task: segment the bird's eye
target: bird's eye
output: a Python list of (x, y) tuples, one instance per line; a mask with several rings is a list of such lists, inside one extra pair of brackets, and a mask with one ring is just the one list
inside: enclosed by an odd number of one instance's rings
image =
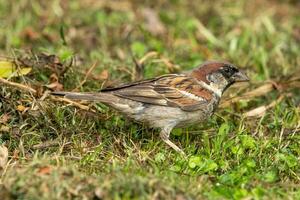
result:
[(232, 72), (232, 69), (230, 67), (226, 67), (224, 70), (225, 73), (229, 73), (228, 74)]
[(221, 73), (222, 73), (224, 77), (229, 78), (235, 73), (238, 71), (235, 67), (230, 65), (226, 65), (226, 67), (225, 65), (221, 71)]
[(231, 72), (230, 71), (230, 69), (229, 68), (225, 68), (224, 72), (225, 71), (227, 73)]

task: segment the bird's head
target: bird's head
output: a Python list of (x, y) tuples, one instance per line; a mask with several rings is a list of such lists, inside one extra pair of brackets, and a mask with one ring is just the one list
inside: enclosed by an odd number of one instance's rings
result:
[(230, 86), (234, 83), (237, 82), (242, 82), (249, 81), (249, 79), (247, 75), (239, 70), (237, 67), (232, 64), (227, 62), (217, 61), (209, 61), (211, 62), (206, 62), (201, 65), (196, 69), (192, 71), (191, 76), (195, 78), (199, 81), (201, 81), (208, 85), (217, 92), (221, 94)]

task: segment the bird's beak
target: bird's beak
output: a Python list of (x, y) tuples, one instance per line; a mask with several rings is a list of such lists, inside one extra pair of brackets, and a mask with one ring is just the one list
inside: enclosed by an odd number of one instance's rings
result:
[(239, 71), (240, 72), (235, 73), (232, 78), (234, 78), (232, 79), (236, 82), (246, 82), (250, 80), (248, 76), (244, 73)]

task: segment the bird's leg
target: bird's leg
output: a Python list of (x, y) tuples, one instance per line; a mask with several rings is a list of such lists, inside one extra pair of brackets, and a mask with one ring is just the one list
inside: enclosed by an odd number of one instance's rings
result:
[(162, 129), (160, 133), (160, 136), (162, 140), (176, 151), (182, 154), (182, 155), (186, 155), (185, 154), (182, 149), (181, 149), (171, 141), (170, 142), (169, 136), (171, 131), (173, 127), (167, 127), (166, 129), (166, 127)]

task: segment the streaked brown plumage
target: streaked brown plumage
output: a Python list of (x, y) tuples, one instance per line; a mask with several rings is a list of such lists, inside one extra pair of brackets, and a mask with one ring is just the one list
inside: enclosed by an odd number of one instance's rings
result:
[(104, 89), (99, 92), (82, 93), (70, 92), (53, 92), (52, 95), (59, 95), (71, 99), (95, 101), (101, 102), (113, 108), (131, 118), (139, 122), (145, 123), (152, 127), (161, 128), (160, 137), (175, 150), (183, 153), (183, 151), (169, 140), (170, 131), (175, 127), (183, 127), (197, 123), (202, 122), (213, 114), (218, 104), (222, 94), (231, 84), (240, 81), (248, 81), (248, 77), (242, 73), (232, 64), (225, 62), (206, 62), (194, 70), (189, 74), (185, 75), (177, 74), (170, 74), (147, 80), (127, 84), (117, 87)]

